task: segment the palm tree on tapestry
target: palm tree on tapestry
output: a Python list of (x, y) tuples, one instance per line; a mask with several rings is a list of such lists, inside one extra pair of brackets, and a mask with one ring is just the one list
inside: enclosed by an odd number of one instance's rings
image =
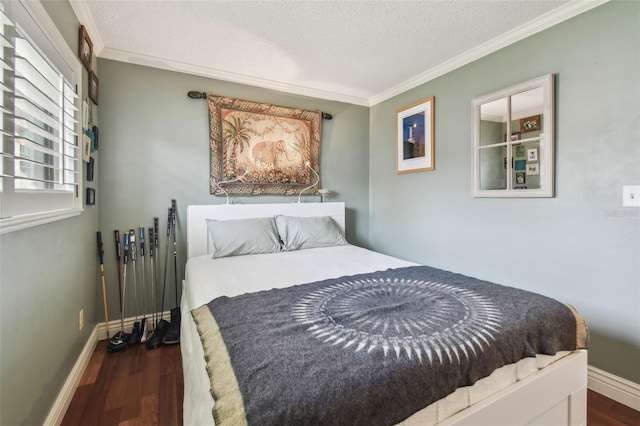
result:
[[(229, 147), (231, 152), (228, 161), (228, 169), (230, 172), (233, 168), (233, 173), (238, 177), (237, 162), (237, 156), (238, 152), (243, 153), (246, 144), (247, 149), (250, 144), (251, 134), (255, 134), (254, 130), (248, 127), (248, 121), (241, 117), (233, 116), (231, 120), (224, 119), (224, 141), (227, 147)], [(230, 178), (233, 176), (226, 176), (226, 178)]]
[(305, 135), (300, 135), (296, 134), (295, 136), (296, 142), (291, 147), (299, 154), (302, 159), (302, 165), (311, 160), (310, 155), (310, 150), (311, 152), (310, 145), (311, 145), (310, 140), (305, 137)]

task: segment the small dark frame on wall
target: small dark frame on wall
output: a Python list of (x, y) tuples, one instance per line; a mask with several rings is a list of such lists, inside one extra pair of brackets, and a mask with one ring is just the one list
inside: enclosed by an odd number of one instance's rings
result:
[(87, 71), (91, 72), (92, 66), (93, 46), (85, 27), (81, 25), (79, 33), (79, 48), (78, 55), (80, 59)]
[(527, 132), (540, 131), (540, 127), (541, 115), (536, 115), (534, 116), (528, 117), (520, 119), (520, 128), (521, 132)]
[(93, 102), (94, 104), (98, 105), (99, 101), (99, 81), (97, 77), (94, 72), (90, 72), (89, 75), (89, 97)]
[(86, 205), (95, 205), (95, 189), (93, 188), (86, 188), (86, 197), (85, 201)]
[(86, 177), (87, 181), (93, 181), (94, 179), (94, 175), (95, 161), (93, 157), (90, 157), (88, 164), (87, 162), (86, 173)]
[(99, 149), (99, 130), (97, 126), (93, 126), (92, 129), (94, 136), (94, 149), (97, 150)]

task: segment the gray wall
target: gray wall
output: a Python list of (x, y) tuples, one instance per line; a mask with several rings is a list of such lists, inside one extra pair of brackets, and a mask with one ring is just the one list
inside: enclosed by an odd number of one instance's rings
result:
[[(79, 216), (2, 235), (0, 241), (0, 425), (31, 425), (42, 424), (96, 324), (97, 294), (99, 279), (96, 251), (97, 209), (90, 206)], [(77, 49), (79, 24), (67, 2), (45, 2), (46, 9), (73, 51)], [(78, 312), (83, 308), (85, 325), (82, 331), (78, 332)], [(86, 94), (87, 72), (83, 71), (84, 86)]]
[[(107, 272), (114, 277), (116, 271), (113, 239), (113, 230), (124, 231), (143, 225), (147, 228), (158, 215), (163, 235), (160, 240), (161, 276), (163, 272), (167, 208), (172, 197), (176, 199), (178, 208), (178, 278), (182, 281), (186, 256), (186, 207), (190, 204), (223, 204), (227, 199), (209, 195), (209, 121), (206, 101), (187, 98), (189, 90), (205, 91), (254, 101), (327, 112), (333, 115), (333, 120), (323, 120), (320, 151), (321, 185), (334, 191), (330, 201), (345, 201), (347, 206), (347, 239), (354, 244), (368, 245), (368, 108), (282, 93), (120, 62), (100, 59), (100, 151), (99, 164), (101, 176), (97, 197), (100, 215), (100, 228), (108, 237), (105, 243)], [(237, 203), (295, 202), (298, 196), (284, 197), (247, 197), (234, 199)], [(171, 278), (164, 309), (175, 307), (173, 282)], [(117, 284), (110, 288), (109, 304), (118, 307)], [(303, 197), (303, 201), (319, 201), (319, 196)], [(171, 253), (168, 277), (173, 276)], [(133, 308), (132, 299), (127, 297), (127, 305)], [(126, 309), (128, 317), (134, 310)]]
[[(587, 320), (591, 333), (589, 364), (640, 384), (640, 209), (622, 207), (622, 184), (640, 184), (640, 2), (611, 2), (370, 108), (370, 236), (372, 248), (403, 258), (556, 297), (575, 306)], [(471, 166), (471, 101), (478, 96), (549, 73), (556, 73), (556, 197), (548, 199), (481, 199), (472, 197)], [(435, 95), (435, 171), (400, 175), (394, 173), (394, 122), (396, 109)]]

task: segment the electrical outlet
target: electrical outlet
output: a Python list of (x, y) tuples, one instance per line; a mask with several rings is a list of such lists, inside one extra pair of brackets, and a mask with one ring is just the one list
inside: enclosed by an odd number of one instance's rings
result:
[(78, 322), (79, 330), (80, 332), (83, 328), (84, 324), (84, 319), (83, 310), (82, 308), (79, 312)]
[(632, 207), (640, 207), (640, 185), (623, 185), (623, 206)]

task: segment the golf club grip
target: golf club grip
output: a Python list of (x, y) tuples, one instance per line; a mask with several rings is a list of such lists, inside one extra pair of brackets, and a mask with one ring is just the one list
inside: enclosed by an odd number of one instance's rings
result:
[(154, 217), (154, 231), (155, 237), (153, 243), (154, 241), (154, 245), (157, 249), (158, 246), (159, 234), (159, 219), (158, 217)]
[(125, 266), (128, 262), (129, 252), (129, 235), (130, 234), (126, 233), (124, 235), (124, 264)]
[(139, 236), (140, 250), (140, 254), (141, 258), (144, 257), (145, 236), (145, 230), (143, 226), (140, 226), (139, 229)]
[(118, 262), (121, 260), (121, 250), (120, 235), (119, 230), (115, 230), (114, 233), (115, 240), (116, 258)]
[(103, 255), (104, 253), (103, 249), (102, 236), (100, 231), (97, 231), (97, 244), (98, 252), (100, 260), (100, 264), (103, 264)]
[(154, 245), (154, 236), (155, 236), (153, 227), (149, 227), (148, 229), (149, 241), (149, 254), (150, 258), (153, 258), (154, 256), (153, 243)]
[(121, 311), (122, 307), (122, 299), (123, 295), (122, 290), (122, 282), (121, 259), (121, 251), (120, 234), (118, 230), (114, 230), (115, 249), (116, 255), (116, 263), (118, 276), (119, 308)]
[(135, 231), (134, 229), (130, 229), (129, 234), (129, 244), (131, 261), (135, 263), (137, 250)]

